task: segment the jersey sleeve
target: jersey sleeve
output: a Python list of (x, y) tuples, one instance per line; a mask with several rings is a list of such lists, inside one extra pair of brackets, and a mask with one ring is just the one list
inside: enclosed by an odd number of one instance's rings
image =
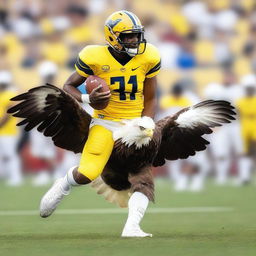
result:
[(146, 78), (151, 78), (155, 76), (159, 73), (161, 66), (161, 59), (160, 54), (156, 47), (150, 44), (148, 47), (148, 53), (150, 57), (148, 61), (149, 61), (148, 69), (147, 70), (146, 74)]
[(75, 64), (75, 68), (78, 73), (79, 74), (84, 77), (87, 77), (91, 75), (94, 75), (94, 71), (93, 70), (90, 66), (91, 63), (90, 62), (91, 57), (90, 54), (90, 47), (85, 47), (79, 54), (77, 60)]

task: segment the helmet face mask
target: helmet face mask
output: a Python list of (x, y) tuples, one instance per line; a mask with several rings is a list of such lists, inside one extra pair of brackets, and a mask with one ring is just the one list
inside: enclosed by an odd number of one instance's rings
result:
[(146, 46), (146, 41), (144, 38), (144, 28), (141, 24), (137, 16), (130, 12), (126, 11), (119, 11), (114, 13), (106, 20), (105, 27), (105, 38), (108, 44), (116, 51), (120, 53), (124, 52), (133, 57), (136, 55), (144, 53)]
[[(142, 27), (142, 30), (135, 30), (135, 29), (131, 31), (123, 31), (119, 36), (117, 39), (119, 43), (122, 47), (122, 50), (120, 51), (125, 51), (128, 55), (133, 56), (140, 54), (141, 54), (145, 51), (146, 41), (144, 38), (144, 30)], [(144, 45), (143, 49), (141, 51), (140, 49), (141, 47), (139, 46)], [(129, 38), (133, 38), (132, 42)]]

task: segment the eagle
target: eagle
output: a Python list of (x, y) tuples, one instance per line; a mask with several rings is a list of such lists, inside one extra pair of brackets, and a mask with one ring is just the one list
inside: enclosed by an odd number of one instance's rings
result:
[[(213, 132), (212, 128), (219, 126), (225, 123), (229, 123), (234, 119), (235, 113), (234, 108), (229, 102), (220, 100), (206, 100), (190, 107), (184, 108), (172, 116), (168, 116), (160, 120), (155, 123), (151, 118), (146, 116), (129, 120), (122, 121), (123, 125), (113, 134), (115, 144), (111, 155), (100, 177), (91, 182), (91, 186), (95, 188), (98, 194), (102, 194), (108, 201), (118, 204), (121, 207), (126, 207), (130, 194), (135, 191), (142, 191), (152, 201), (154, 201), (154, 183), (151, 168), (164, 165), (166, 160), (170, 160), (185, 159), (196, 154), (197, 151), (205, 150), (209, 142), (202, 136)], [(11, 99), (11, 101), (20, 101), (8, 110), (9, 113), (16, 117), (24, 119), (17, 124), (19, 126), (24, 125), (25, 132), (35, 128), (49, 138), (50, 136), (56, 146), (77, 153), (81, 153), (88, 137), (89, 129), (92, 118), (82, 107), (75, 98), (61, 89), (51, 84), (46, 84), (32, 89)]]

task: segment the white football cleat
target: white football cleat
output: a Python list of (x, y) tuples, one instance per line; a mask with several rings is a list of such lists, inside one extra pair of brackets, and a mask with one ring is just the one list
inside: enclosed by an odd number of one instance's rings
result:
[(130, 229), (125, 227), (122, 232), (121, 237), (152, 237), (153, 235), (149, 233), (146, 233), (139, 228), (141, 227), (134, 228), (130, 228)]
[(63, 178), (59, 178), (61, 179), (57, 179), (53, 185), (42, 198), (40, 204), (40, 216), (44, 218), (48, 217), (49, 216), (54, 212), (58, 205), (64, 197), (70, 193), (70, 189), (69, 191), (65, 191), (62, 186), (61, 183), (61, 182)]

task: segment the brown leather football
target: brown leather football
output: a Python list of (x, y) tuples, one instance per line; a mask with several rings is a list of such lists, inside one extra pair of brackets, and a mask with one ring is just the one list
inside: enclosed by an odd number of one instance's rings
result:
[[(102, 87), (99, 92), (102, 92), (109, 91), (109, 87), (104, 79), (101, 78), (97, 76), (93, 75), (90, 75), (86, 80), (86, 90), (88, 94), (90, 94), (94, 88), (98, 87), (101, 83)], [(105, 102), (97, 103), (93, 103), (95, 104), (89, 103), (91, 104), (89, 105), (95, 109), (100, 110), (106, 108), (109, 102), (110, 101), (103, 101)]]

